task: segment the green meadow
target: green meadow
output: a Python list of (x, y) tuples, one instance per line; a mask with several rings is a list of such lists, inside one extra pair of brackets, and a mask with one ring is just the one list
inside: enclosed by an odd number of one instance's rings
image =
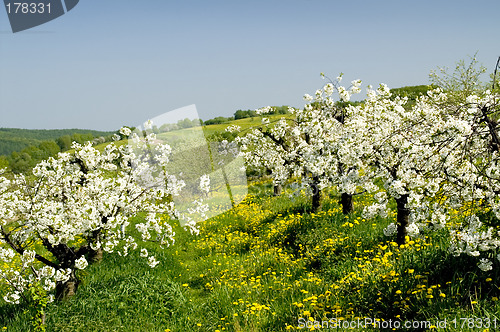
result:
[[(147, 249), (162, 262), (152, 270), (136, 251), (126, 258), (107, 253), (102, 262), (91, 265), (80, 274), (82, 282), (76, 295), (71, 299), (49, 304), (47, 310), (47, 331), (276, 331), (299, 330), (391, 330), (382, 328), (396, 322), (413, 324), (409, 331), (498, 331), (500, 306), (499, 274), (496, 270), (483, 272), (476, 267), (476, 262), (471, 257), (453, 257), (447, 250), (447, 238), (444, 233), (429, 234), (400, 246), (384, 235), (382, 229), (395, 219), (394, 213), (385, 219), (364, 220), (359, 212), (372, 198), (366, 195), (356, 196), (354, 213), (344, 217), (336, 192), (325, 192), (322, 211), (315, 214), (309, 213), (309, 199), (302, 195), (290, 197), (289, 192), (277, 197), (272, 196), (272, 188), (268, 180), (251, 184), (247, 198), (234, 208), (200, 224), (200, 235), (192, 235), (176, 224), (176, 244), (162, 250), (152, 246)], [(30, 307), (3, 304), (0, 308), (1, 328), (8, 331), (30, 331), (32, 324), (33, 311)], [(347, 329), (345, 324), (358, 324), (355, 322), (373, 322), (369, 325)]]

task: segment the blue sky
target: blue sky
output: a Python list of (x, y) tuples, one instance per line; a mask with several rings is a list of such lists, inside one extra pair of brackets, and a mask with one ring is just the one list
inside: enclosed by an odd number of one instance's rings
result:
[(479, 61), (492, 71), (500, 50), (499, 0), (455, 1), (340, 1), (330, 0), (178, 1), (150, 0), (146, 1), (82, 0), (73, 10), (55, 20), (26, 31), (12, 34), (5, 10), (0, 11), (0, 127), (33, 128), (79, 128), (114, 130), (124, 125), (136, 125), (161, 114), (188, 105), (195, 104), (202, 119), (232, 115), (237, 109), (253, 109), (268, 105), (282, 105), (303, 106), (302, 95), (313, 92), (324, 84), (319, 72), (335, 77), (343, 71), (346, 85), (353, 79), (363, 79), (363, 85), (385, 83), (392, 87), (427, 84), (430, 70), (442, 66), (453, 67), (455, 62), (476, 53)]

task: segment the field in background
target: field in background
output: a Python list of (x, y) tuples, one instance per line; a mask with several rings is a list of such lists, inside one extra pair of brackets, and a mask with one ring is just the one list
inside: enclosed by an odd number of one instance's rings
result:
[[(204, 126), (203, 130), (204, 130), (206, 136), (209, 136), (218, 132), (223, 132), (228, 126), (233, 125), (237, 125), (241, 127), (242, 131), (247, 130), (252, 127), (257, 127), (261, 125), (261, 121), (262, 117), (253, 117), (249, 118), (245, 118), (231, 121), (227, 123)], [(272, 114), (274, 115), (265, 116), (263, 117), (269, 118), (270, 122), (278, 120), (283, 117), (288, 119), (289, 118), (293, 118), (293, 114)]]

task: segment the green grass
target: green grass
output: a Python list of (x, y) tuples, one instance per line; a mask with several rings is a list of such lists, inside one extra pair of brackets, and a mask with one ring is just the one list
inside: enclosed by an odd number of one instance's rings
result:
[(112, 132), (106, 132), (93, 130), (77, 129), (55, 129), (51, 130), (35, 129), (2, 128), (0, 128), (0, 155), (8, 155), (14, 151), (21, 151), (22, 149), (32, 145), (36, 145), (46, 140), (55, 140), (60, 137), (65, 135), (80, 134), (91, 134), (95, 137), (112, 135)]
[[(92, 265), (81, 274), (82, 282), (76, 296), (70, 300), (49, 305), (47, 316), (48, 331), (281, 331), (298, 326), (298, 319), (311, 317), (315, 320), (373, 318), (388, 320), (436, 321), (457, 319), (457, 328), (431, 329), (442, 331), (484, 331), (480, 329), (460, 328), (460, 318), (471, 317), (496, 319), (498, 324), (500, 308), (498, 302), (500, 281), (497, 266), (493, 271), (483, 272), (476, 267), (476, 261), (468, 257), (452, 257), (447, 250), (448, 242), (444, 233), (436, 233), (421, 239), (413, 239), (407, 247), (400, 248), (383, 235), (382, 229), (394, 219), (394, 215), (373, 221), (364, 220), (360, 215), (361, 208), (371, 199), (367, 196), (356, 197), (354, 214), (344, 217), (333, 192), (325, 196), (322, 212), (315, 214), (306, 213), (309, 201), (303, 196), (291, 201), (287, 196), (271, 197), (268, 183), (261, 183), (251, 187), (251, 193), (245, 201), (234, 209), (204, 222), (197, 237), (176, 226), (176, 245), (162, 250), (146, 245), (162, 263), (152, 270), (135, 251), (128, 257), (107, 254), (102, 262)], [(22, 307), (3, 304), (0, 308), (0, 321), (11, 331), (29, 331), (31, 314)]]
[[(252, 127), (258, 127), (262, 126), (261, 121), (262, 117), (252, 117), (250, 118), (245, 118), (231, 121), (227, 123), (204, 126), (203, 128), (204, 132), (207, 137), (218, 132), (223, 132), (228, 126), (233, 125), (237, 125), (241, 127), (242, 131), (247, 130)], [(282, 118), (290, 119), (295, 116), (292, 114), (273, 114), (275, 115), (262, 116), (268, 118), (271, 122), (276, 121)]]

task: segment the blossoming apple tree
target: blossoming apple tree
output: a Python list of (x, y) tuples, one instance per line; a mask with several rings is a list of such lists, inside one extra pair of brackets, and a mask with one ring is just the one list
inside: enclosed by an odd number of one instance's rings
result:
[[(446, 199), (440, 202), (440, 206), (446, 209), (446, 216), (458, 212), (460, 216), (451, 229), (451, 252), (455, 255), (465, 254), (479, 258), (479, 267), (483, 270), (491, 270), (495, 258), (499, 261), (498, 248), (500, 244), (500, 233), (498, 229), (500, 222), (500, 178), (499, 157), (500, 137), (498, 120), (500, 115), (500, 94), (495, 86), (497, 82), (496, 71), (492, 78), (492, 86), (479, 82), (480, 75), (486, 71), (484, 67), (477, 68), (477, 61), (474, 56), (468, 66), (464, 61), (459, 62), (452, 73), (448, 73), (446, 69), (442, 69), (440, 75), (431, 72), (431, 80), (443, 89), (435, 97), (423, 101), (420, 108), (437, 109), (442, 122), (432, 119), (427, 135), (432, 137), (440, 158), (437, 171), (444, 180), (441, 189)], [(497, 68), (500, 62), (499, 57)]]
[[(308, 189), (312, 196), (312, 210), (317, 212), (321, 203), (321, 190), (338, 180), (346, 174), (337, 156), (343, 133), (343, 121), (342, 110), (337, 106), (332, 97), (334, 91), (338, 92), (342, 100), (347, 101), (353, 93), (359, 92), (360, 81), (352, 81), (352, 87), (348, 89), (333, 83), (329, 83), (321, 90), (317, 90), (314, 97), (307, 95), (303, 98), (309, 102), (303, 109), (289, 109), (295, 118), (283, 118), (271, 124), (268, 118), (263, 118), (263, 127), (255, 128), (249, 133), (242, 137), (237, 138), (248, 164), (252, 166), (263, 167), (271, 170), (271, 174), (275, 188), (292, 178), (300, 179), (302, 188)], [(257, 114), (266, 114), (271, 110), (270, 106), (257, 110)], [(341, 80), (339, 76), (337, 83)]]
[(499, 222), (500, 218), (499, 199), (500, 190), (499, 145), (499, 128), (497, 120), (499, 113), (499, 97), (488, 90), (459, 97), (439, 89), (429, 92), (428, 96), (421, 97), (413, 107), (404, 109), (405, 99), (391, 99), (389, 91), (384, 85), (376, 92), (369, 92), (365, 105), (350, 110), (359, 114), (348, 117), (352, 120), (353, 131), (358, 129), (357, 138), (370, 141), (371, 151), (363, 157), (365, 176), (375, 180), (384, 180), (384, 191), (376, 194), (378, 203), (365, 208), (366, 215), (371, 216), (380, 213), (384, 215), (388, 196), (394, 198), (397, 204), (397, 223), (390, 224), (385, 231), (387, 236), (397, 232), (397, 243), (404, 244), (405, 234), (416, 235), (423, 229), (440, 229), (446, 226), (452, 214), (458, 211), (463, 218), (459, 224), (451, 229), (451, 251), (456, 255), (463, 253), (480, 258), (479, 267), (484, 270), (493, 268), (491, 258), (496, 255), (500, 242)]
[(387, 85), (381, 84), (378, 90), (369, 90), (365, 104), (356, 108), (351, 108), (352, 114), (348, 125), (356, 138), (368, 146), (362, 157), (364, 176), (372, 181), (370, 189), (379, 190), (376, 182), (383, 182), (383, 188), (375, 196), (377, 202), (365, 208), (364, 215), (368, 218), (378, 214), (385, 217), (388, 199), (393, 197), (397, 206), (397, 222), (389, 225), (385, 230), (386, 235), (396, 234), (397, 244), (404, 244), (407, 235), (417, 235), (423, 228), (440, 229), (446, 225), (447, 217), (440, 200), (444, 199), (441, 191), (445, 176), (442, 171), (444, 165), (442, 157), (449, 154), (453, 151), (452, 141), (457, 129), (467, 131), (467, 127), (454, 126), (462, 124), (451, 121), (431, 100), (436, 101), (444, 96), (438, 91), (430, 92), (429, 96), (419, 98), (416, 104), (406, 108), (407, 98), (392, 97)]
[[(461, 211), (464, 217), (461, 223), (451, 230), (452, 240), (451, 250), (456, 256), (464, 253), (471, 256), (480, 257), (480, 269), (487, 270), (492, 268), (491, 258), (495, 256), (500, 262), (500, 256), (497, 251), (500, 244), (500, 232), (497, 228), (500, 224), (500, 141), (499, 126), (497, 120), (500, 113), (500, 96), (493, 94), (489, 89), (480, 93), (473, 93), (461, 101), (453, 100), (452, 104), (445, 99), (441, 107), (455, 123), (455, 134), (452, 141), (453, 151), (445, 155), (443, 171), (453, 193), (450, 197), (450, 207)], [(467, 130), (458, 130), (463, 126)]]
[[(73, 143), (74, 153), (60, 153), (58, 158), (51, 158), (38, 164), (31, 174), (0, 177), (0, 261), (7, 267), (1, 270), (0, 280), (10, 289), (4, 300), (17, 304), (29, 286), (39, 282), (47, 292), (56, 289), (56, 297), (70, 296), (76, 291), (79, 281), (77, 271), (83, 269), (99, 255), (100, 251), (127, 256), (130, 250), (138, 249), (140, 240), (154, 242), (160, 246), (168, 246), (174, 242), (174, 233), (171, 226), (160, 216), (167, 215), (174, 219), (178, 215), (170, 197), (180, 194), (184, 182), (163, 171), (163, 176), (157, 176), (164, 168), (158, 167), (151, 174), (151, 160), (136, 155), (129, 145), (108, 144), (102, 153), (89, 144), (83, 145)], [(149, 155), (160, 165), (168, 164), (169, 146), (154, 144), (154, 133), (138, 142), (154, 153)], [(143, 248), (140, 255), (154, 268), (159, 262)], [(144, 212), (144, 222), (131, 223), (128, 218)], [(129, 228), (135, 228), (140, 236), (135, 238)], [(131, 135), (129, 128), (122, 128), (122, 134)], [(202, 183), (205, 187), (208, 179), (204, 178)]]

